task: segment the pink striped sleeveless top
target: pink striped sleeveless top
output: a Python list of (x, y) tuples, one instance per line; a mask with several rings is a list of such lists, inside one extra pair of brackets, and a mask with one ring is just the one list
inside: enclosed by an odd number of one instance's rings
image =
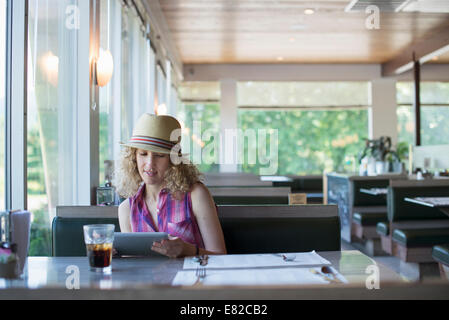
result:
[(185, 193), (181, 200), (177, 200), (171, 195), (167, 189), (162, 189), (159, 194), (157, 206), (158, 214), (158, 226), (157, 228), (148, 209), (144, 198), (145, 190), (145, 184), (142, 185), (134, 196), (129, 198), (130, 204), (131, 224), (132, 232), (165, 232), (173, 236), (181, 238), (185, 242), (196, 245), (201, 248), (204, 248), (202, 237), (194, 215), (192, 210), (191, 197), (190, 192)]

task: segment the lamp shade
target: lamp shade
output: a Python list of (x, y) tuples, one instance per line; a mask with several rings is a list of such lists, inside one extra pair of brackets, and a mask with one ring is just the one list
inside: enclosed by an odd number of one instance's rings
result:
[(50, 51), (48, 51), (41, 57), (40, 64), (44, 74), (48, 82), (52, 85), (56, 87), (58, 83), (59, 58)]
[(112, 55), (109, 50), (104, 50), (100, 48), (100, 51), (99, 56), (96, 62), (96, 77), (98, 86), (102, 87), (108, 84), (112, 76), (113, 70), (113, 59)]
[(158, 115), (167, 115), (167, 108), (165, 104), (166, 103), (161, 103), (163, 104), (158, 105), (155, 111), (155, 114)]

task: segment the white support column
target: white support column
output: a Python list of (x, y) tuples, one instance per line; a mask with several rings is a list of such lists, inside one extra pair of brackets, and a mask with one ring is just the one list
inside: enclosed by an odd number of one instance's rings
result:
[(99, 118), (98, 95), (98, 89), (93, 82), (93, 76), (90, 81), (90, 56), (98, 57), (98, 47), (99, 25), (95, 29), (95, 23), (99, 23), (99, 14), (98, 10), (99, 6), (96, 0), (79, 2), (80, 12), (84, 12), (80, 16), (80, 23), (77, 58), (78, 72), (78, 79), (77, 132), (77, 139), (76, 143), (77, 149), (76, 154), (77, 158), (74, 170), (74, 182), (77, 188), (74, 204), (81, 205), (90, 205), (95, 202), (95, 196), (94, 188), (98, 186), (99, 178), (98, 158)]
[[(220, 133), (221, 137), (220, 158), (220, 172), (237, 172), (238, 169), (237, 164), (237, 140), (233, 141), (231, 133), (236, 131), (237, 127), (237, 81), (234, 79), (222, 79), (220, 82), (221, 95), (220, 104)], [(232, 158), (229, 155), (233, 155), (231, 163), (227, 163), (226, 159)]]
[(369, 139), (376, 139), (382, 136), (387, 136), (391, 137), (393, 147), (398, 143), (397, 122), (396, 82), (394, 79), (376, 79), (371, 82), (371, 96), (372, 106), (369, 111)]
[[(57, 182), (58, 188), (54, 190), (53, 196), (56, 201), (52, 205), (71, 205), (75, 204), (77, 194), (76, 183), (66, 183), (72, 180), (74, 170), (77, 159), (77, 146), (76, 123), (73, 119), (77, 119), (78, 98), (82, 96), (78, 89), (78, 84), (73, 82), (78, 78), (79, 64), (73, 62), (78, 61), (78, 54), (77, 50), (80, 38), (78, 34), (79, 29), (75, 28), (71, 29), (67, 27), (65, 19), (59, 18), (58, 25), (58, 51), (65, 54), (59, 54), (58, 73), (57, 99), (58, 103), (57, 115), (58, 119), (58, 141)], [(67, 5), (70, 5), (70, 1), (66, 0), (60, 2), (57, 13), (59, 17), (65, 17)], [(54, 217), (55, 211), (51, 210), (50, 217)]]
[(6, 130), (5, 152), (6, 194), (6, 201), (5, 206), (7, 210), (23, 209), (27, 209), (26, 163), (27, 163), (26, 143), (27, 135), (27, 108), (26, 71), (27, 34), (26, 1), (9, 1), (7, 8), (7, 23), (10, 28), (6, 37), (6, 99), (6, 116), (5, 120)]
[(120, 147), (119, 143), (121, 140), (121, 75), (122, 68), (121, 60), (122, 62), (121, 53), (122, 50), (121, 43), (122, 26), (121, 21), (122, 9), (120, 4), (114, 1), (111, 4), (111, 14), (109, 28), (112, 36), (110, 49), (114, 59), (114, 67), (111, 81), (112, 89), (111, 101), (112, 107), (110, 111), (111, 115), (108, 120), (113, 122), (109, 124), (109, 137), (112, 137), (110, 141), (110, 145), (112, 148), (111, 152), (114, 160), (119, 159), (120, 151)]

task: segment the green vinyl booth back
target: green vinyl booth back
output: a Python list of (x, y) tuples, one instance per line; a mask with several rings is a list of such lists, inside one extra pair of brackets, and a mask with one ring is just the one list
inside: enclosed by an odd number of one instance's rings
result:
[(54, 217), (52, 225), (52, 256), (86, 256), (86, 248), (84, 242), (83, 225), (92, 224), (115, 224), (115, 232), (120, 232), (120, 228), (118, 218), (78, 218)]
[(339, 217), (305, 218), (298, 218), (294, 217), (284, 218), (278, 218), (274, 217), (262, 218), (235, 217), (233, 218), (221, 218), (220, 220), (224, 235), (228, 254), (272, 253), (281, 252), (306, 252), (314, 250), (319, 251), (340, 251), (340, 224)]
[[(340, 222), (336, 206), (311, 206), (218, 206), (220, 223), (223, 231), (228, 254), (289, 252), (324, 251), (340, 251)], [(83, 224), (94, 224), (113, 223), (116, 227), (115, 231), (120, 231), (118, 218), (93, 218), (87, 217), (79, 218), (57, 217), (52, 222), (52, 247), (54, 256), (86, 256), (83, 234)], [(322, 216), (314, 213), (322, 208), (334, 210), (335, 214)], [(311, 214), (301, 215), (309, 209), (311, 210)], [(299, 210), (301, 214), (292, 214), (295, 210)], [(243, 211), (240, 216), (239, 208)]]

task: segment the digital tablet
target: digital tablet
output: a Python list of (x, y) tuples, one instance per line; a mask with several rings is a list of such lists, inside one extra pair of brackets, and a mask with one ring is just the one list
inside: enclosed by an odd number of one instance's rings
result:
[(160, 241), (163, 239), (168, 239), (168, 234), (164, 232), (131, 232), (129, 233), (115, 232), (113, 246), (119, 256), (158, 256), (162, 255), (150, 249), (154, 241)]

